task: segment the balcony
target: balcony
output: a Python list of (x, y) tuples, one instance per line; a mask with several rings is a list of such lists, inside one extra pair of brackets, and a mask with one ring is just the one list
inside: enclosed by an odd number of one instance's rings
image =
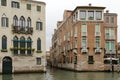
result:
[(82, 54), (86, 54), (88, 51), (88, 49), (86, 48), (82, 48), (81, 51)]
[(95, 32), (95, 36), (100, 36), (100, 32)]
[(77, 38), (77, 33), (75, 33), (74, 36), (74, 38)]
[(100, 54), (102, 51), (100, 48), (96, 48), (95, 51), (96, 54)]
[(13, 33), (24, 34), (32, 34), (33, 32), (33, 28), (31, 27), (23, 27), (17, 26), (13, 26), (12, 31)]
[(105, 38), (107, 40), (115, 40), (115, 36), (110, 36), (106, 35)]
[(10, 49), (12, 52), (14, 56), (20, 56), (18, 55), (22, 56), (26, 56), (27, 55), (32, 56), (33, 53), (35, 49), (33, 48), (21, 48), (15, 47), (11, 47)]
[(74, 48), (73, 51), (73, 53), (77, 53), (77, 48)]
[(117, 52), (114, 50), (106, 50), (106, 54), (113, 54), (113, 55)]
[(82, 36), (87, 36), (87, 32), (82, 32)]

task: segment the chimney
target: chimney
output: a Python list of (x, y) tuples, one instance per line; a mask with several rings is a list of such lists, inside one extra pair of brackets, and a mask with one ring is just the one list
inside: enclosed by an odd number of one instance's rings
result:
[(56, 31), (56, 29), (54, 29), (54, 34)]
[(106, 10), (106, 13), (109, 13), (109, 10)]
[(89, 6), (92, 6), (91, 2), (90, 4), (89, 2)]

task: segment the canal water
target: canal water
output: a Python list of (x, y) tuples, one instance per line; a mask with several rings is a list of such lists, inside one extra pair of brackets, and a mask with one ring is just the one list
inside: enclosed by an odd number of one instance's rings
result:
[(5, 75), (0, 75), (0, 80), (120, 80), (120, 73), (114, 72), (115, 73), (105, 72), (75, 72), (67, 71), (56, 69), (48, 69), (46, 73), (35, 73), (23, 74), (19, 74)]

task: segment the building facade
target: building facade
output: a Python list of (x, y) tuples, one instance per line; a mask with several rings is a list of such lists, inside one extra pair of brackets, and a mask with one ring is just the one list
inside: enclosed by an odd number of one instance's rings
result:
[[(80, 71), (102, 71), (109, 70), (110, 65), (109, 64), (109, 59), (107, 62), (106, 60), (110, 58), (108, 57), (116, 58), (117, 56), (117, 14), (115, 13), (109, 13), (109, 11), (104, 12), (105, 7), (96, 6), (92, 6), (90, 3), (88, 6), (77, 6), (73, 11), (69, 10), (65, 10), (63, 16), (63, 20), (57, 22), (57, 29), (54, 30), (54, 33), (52, 37), (52, 46), (50, 50), (50, 54), (52, 66), (60, 68), (62, 68)], [(111, 63), (114, 64), (114, 62)]]
[(45, 28), (46, 24), (45, 19), (45, 8), (46, 4), (43, 2), (31, 0), (0, 0), (0, 19), (1, 17), (0, 26), (0, 40), (1, 38), (0, 45), (1, 45), (0, 48), (1, 49), (0, 54), (0, 73), (7, 73), (32, 72), (44, 72), (46, 71), (45, 64), (45, 59), (46, 47)]

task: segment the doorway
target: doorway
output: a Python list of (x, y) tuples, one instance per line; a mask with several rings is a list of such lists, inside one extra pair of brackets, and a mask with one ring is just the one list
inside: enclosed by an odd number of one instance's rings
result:
[(4, 57), (2, 61), (3, 61), (2, 64), (2, 73), (5, 74), (11, 74), (12, 72), (12, 59), (9, 57)]

